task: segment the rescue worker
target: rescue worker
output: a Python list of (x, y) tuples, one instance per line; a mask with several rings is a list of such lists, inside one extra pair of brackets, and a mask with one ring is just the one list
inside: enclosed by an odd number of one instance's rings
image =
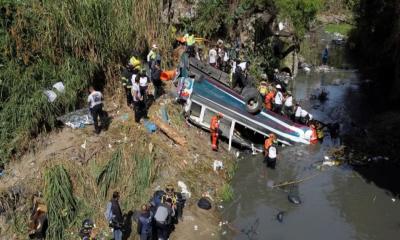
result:
[(235, 68), (235, 72), (233, 73), (232, 80), (232, 89), (235, 89), (237, 86), (239, 91), (240, 93), (244, 87), (247, 86), (248, 83), (246, 74), (247, 64), (246, 62), (237, 63)]
[(275, 169), (277, 157), (277, 150), (276, 145), (274, 142), (268, 149), (268, 154), (266, 160), (266, 165), (268, 168)]
[(277, 84), (276, 87), (277, 91), (274, 98), (273, 111), (276, 113), (281, 114), (282, 110), (283, 99), (283, 95), (281, 91), (281, 89), (282, 89), (280, 84)]
[(318, 136), (316, 126), (313, 121), (310, 125), (311, 131), (312, 131), (310, 139), (310, 143), (313, 144), (319, 143), (318, 142)]
[(156, 61), (158, 53), (158, 48), (156, 44), (153, 44), (152, 47), (147, 56), (147, 61), (150, 71), (153, 68), (154, 64)]
[(165, 202), (160, 204), (157, 208), (154, 216), (157, 232), (157, 234), (158, 240), (167, 240), (169, 237), (171, 231), (172, 223), (172, 219), (175, 215), (175, 213), (172, 207), (172, 199), (168, 198)]
[(135, 56), (133, 56), (129, 59), (129, 63), (128, 63), (131, 67), (134, 70), (138, 72), (139, 72), (143, 69), (142, 68), (141, 62), (139, 58)]
[(92, 220), (90, 219), (86, 219), (82, 222), (82, 226), (80, 230), (79, 235), (80, 236), (82, 240), (96, 240), (96, 236), (93, 230), (93, 229), (95, 226)]
[(152, 69), (151, 76), (151, 80), (153, 84), (154, 88), (154, 98), (156, 99), (162, 95), (163, 91), (162, 86), (162, 82), (160, 78), (162, 70), (161, 72), (161, 69), (159, 63), (156, 62), (154, 65), (154, 68)]
[(324, 124), (318, 121), (314, 121), (316, 122), (316, 127), (318, 140), (322, 143), (323, 142), (324, 134), (324, 127), (326, 126), (322, 125)]
[(290, 91), (288, 91), (285, 98), (284, 103), (283, 110), (284, 114), (290, 118), (292, 118), (293, 112), (293, 96), (292, 96)]
[(146, 108), (147, 99), (148, 99), (147, 93), (149, 82), (148, 78), (145, 71), (141, 71), (139, 75), (139, 85), (140, 93), (143, 99), (143, 102), (145, 105)]
[(30, 239), (45, 239), (46, 237), (46, 231), (48, 227), (47, 208), (43, 199), (38, 195), (34, 195), (32, 199), (33, 206), (31, 215), (29, 220), (28, 229), (28, 234)]
[(259, 92), (264, 99), (265, 99), (265, 98), (269, 91), (268, 89), (268, 85), (267, 82), (263, 81), (261, 81), (259, 86), (258, 88)]
[(141, 208), (141, 212), (138, 218), (137, 223), (137, 232), (140, 237), (140, 240), (150, 240), (152, 239), (153, 225), (153, 216), (151, 212), (150, 213), (149, 208), (145, 203)]
[(178, 218), (182, 218), (183, 214), (183, 210), (186, 199), (185, 200), (180, 192), (175, 192), (172, 184), (167, 185), (167, 186), (165, 190), (165, 194), (161, 197), (161, 203), (166, 202), (167, 199), (171, 199), (172, 201), (172, 207), (176, 214), (175, 215), (172, 222), (176, 224), (177, 222), (178, 224)]
[[(101, 132), (101, 128), (105, 125), (105, 115), (103, 111), (103, 102), (102, 104), (103, 97), (102, 93), (94, 90), (93, 86), (90, 86), (89, 89), (90, 94), (88, 97), (87, 101), (89, 104), (89, 109), (93, 119), (94, 123), (95, 134), (99, 134)], [(98, 124), (98, 117), (100, 120), (100, 127)]]
[(302, 109), (300, 105), (296, 103), (295, 112), (294, 121), (297, 123), (302, 123), (301, 121), (301, 117)]
[(186, 41), (186, 51), (189, 55), (189, 57), (195, 57), (196, 53), (195, 52), (195, 38), (193, 33), (191, 32), (193, 31), (189, 31), (184, 37)]
[[(265, 157), (269, 156), (268, 155), (268, 151), (270, 146), (272, 146), (272, 144), (273, 144), (275, 140), (276, 142), (276, 138), (275, 134), (271, 133), (270, 133), (268, 138), (265, 140), (264, 145), (264, 153)], [(264, 159), (266, 162), (266, 158)]]
[(311, 119), (312, 121), (313, 117), (313, 116), (305, 110), (303, 108), (301, 111), (300, 118), (300, 122), (303, 124), (308, 125)]
[(271, 111), (272, 111), (272, 102), (275, 97), (275, 90), (271, 89), (267, 94), (265, 97), (265, 108)]
[(121, 78), (122, 86), (124, 87), (128, 106), (131, 106), (133, 102), (131, 92), (131, 88), (132, 84), (131, 80), (133, 73), (133, 68), (128, 64), (122, 71)]
[(139, 75), (137, 75), (131, 89), (132, 90), (133, 104), (133, 109), (135, 113), (135, 122), (138, 123), (139, 123), (141, 118), (144, 116), (146, 116), (146, 111), (145, 106), (142, 95), (141, 94), (140, 87), (139, 85), (140, 79)]
[(221, 113), (218, 113), (211, 118), (210, 126), (211, 140), (211, 146), (213, 151), (218, 151), (218, 144), (219, 130), (220, 132), (219, 127), (220, 119), (224, 117), (223, 116)]

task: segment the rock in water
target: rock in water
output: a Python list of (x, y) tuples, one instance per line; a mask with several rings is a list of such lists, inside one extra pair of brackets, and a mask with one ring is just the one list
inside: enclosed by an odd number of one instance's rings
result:
[(301, 201), (299, 197), (300, 196), (292, 195), (294, 194), (289, 194), (288, 196), (288, 200), (292, 203), (298, 205), (302, 204), (301, 203)]
[(281, 224), (283, 221), (283, 217), (285, 213), (284, 211), (280, 211), (277, 215), (276, 218)]

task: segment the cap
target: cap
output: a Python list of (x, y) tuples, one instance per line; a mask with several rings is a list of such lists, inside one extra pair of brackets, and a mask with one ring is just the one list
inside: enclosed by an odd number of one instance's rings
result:
[(153, 44), (152, 47), (153, 49), (157, 49), (159, 47), (155, 44)]
[(279, 84), (277, 84), (276, 87), (277, 89), (281, 89), (281, 85)]

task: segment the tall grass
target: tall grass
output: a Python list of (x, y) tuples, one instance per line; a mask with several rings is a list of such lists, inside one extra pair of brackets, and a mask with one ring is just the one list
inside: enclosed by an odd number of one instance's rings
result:
[(96, 180), (97, 184), (100, 188), (100, 192), (103, 197), (106, 198), (109, 189), (112, 185), (113, 184), (117, 183), (117, 182), (120, 177), (121, 168), (122, 154), (122, 148), (118, 148), (113, 154), (111, 159), (103, 168)]
[[(145, 51), (150, 44), (157, 42), (160, 47), (165, 58), (169, 49), (171, 37), (167, 26), (160, 23), (160, 0), (113, 0), (74, 0), (68, 1), (48, 0), (44, 1), (32, 0), (20, 1), (0, 0), (0, 139), (0, 161), (5, 161), (25, 147), (31, 135), (54, 127), (55, 117), (78, 106), (86, 88), (90, 83), (102, 87), (106, 84), (112, 87), (116, 86), (113, 80), (118, 77), (118, 66), (125, 61), (133, 50)], [(54, 103), (48, 103), (42, 91), (50, 88), (57, 81), (62, 81), (66, 87), (66, 92), (60, 95)], [(105, 76), (105, 84), (103, 79), (95, 79), (99, 72)]]
[(49, 227), (47, 233), (49, 239), (64, 239), (65, 231), (75, 219), (78, 210), (76, 200), (73, 194), (73, 190), (69, 175), (68, 174), (64, 167), (60, 165), (57, 165), (53, 167), (46, 170), (44, 180), (45, 178), (45, 189), (44, 194), (46, 202), (48, 209)]

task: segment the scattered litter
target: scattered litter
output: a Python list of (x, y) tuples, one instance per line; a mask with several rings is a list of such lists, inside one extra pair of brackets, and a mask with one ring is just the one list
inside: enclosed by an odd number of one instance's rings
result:
[(194, 225), (194, 230), (197, 231), (198, 230), (198, 226), (196, 225)]
[(152, 133), (153, 133), (157, 130), (157, 126), (152, 122), (147, 120), (144, 120), (144, 125), (147, 131), (147, 132)]
[(227, 233), (227, 231), (223, 231), (222, 234), (222, 235), (226, 235)]
[(293, 195), (294, 194), (289, 194), (288, 196), (288, 200), (292, 203), (296, 205), (300, 205), (301, 204), (301, 200), (300, 200), (299, 196)]
[(239, 158), (240, 156), (240, 152), (238, 150), (235, 155), (236, 155), (236, 158)]
[(327, 162), (329, 159), (329, 157), (328, 156), (324, 156), (324, 158)]
[(86, 139), (83, 144), (80, 146), (84, 149), (86, 149), (86, 142), (87, 144)]
[(220, 220), (219, 225), (219, 227), (222, 227), (222, 222)]
[(93, 124), (93, 119), (88, 109), (79, 109), (81, 110), (74, 111), (59, 117), (56, 119), (64, 123), (65, 125), (70, 127), (74, 129), (78, 128), (82, 128), (86, 126), (84, 125), (89, 125)]
[(200, 198), (197, 204), (199, 208), (207, 210), (210, 210), (212, 207), (211, 202), (205, 197), (201, 197), (203, 198)]
[(110, 145), (109, 143), (108, 146), (111, 150), (112, 146), (111, 143)]
[(394, 198), (392, 198), (392, 202), (395, 202), (397, 200)]
[(48, 100), (48, 102), (52, 103), (53, 102), (56, 100), (57, 96), (57, 95), (54, 91), (50, 90), (45, 90), (43, 91)]
[(53, 87), (55, 89), (60, 93), (64, 93), (65, 92), (65, 88), (62, 82), (58, 82), (54, 84)]
[(223, 164), (222, 162), (218, 160), (214, 160), (213, 166), (213, 170), (215, 171), (223, 169)]
[[(148, 149), (149, 147), (149, 152), (152, 153), (153, 151), (154, 145), (151, 143), (149, 143)], [(178, 182), (178, 184), (179, 184), (179, 183)]]
[(274, 187), (274, 181), (272, 180), (268, 180), (267, 183), (267, 187), (272, 188)]
[(181, 193), (185, 195), (186, 199), (190, 198), (191, 196), (191, 192), (188, 191), (187, 186), (183, 181), (178, 181), (178, 185), (181, 189)]
[(218, 207), (222, 209), (224, 208), (223, 205), (219, 205)]
[(167, 111), (165, 106), (163, 106), (160, 108), (161, 118), (165, 123), (169, 123), (170, 121)]
[(285, 213), (284, 211), (280, 211), (277, 215), (276, 218), (278, 221), (278, 222), (282, 223), (283, 221), (283, 217)]
[(122, 115), (121, 114), (120, 118), (122, 121), (126, 121), (129, 120), (129, 116), (128, 113), (126, 113)]

